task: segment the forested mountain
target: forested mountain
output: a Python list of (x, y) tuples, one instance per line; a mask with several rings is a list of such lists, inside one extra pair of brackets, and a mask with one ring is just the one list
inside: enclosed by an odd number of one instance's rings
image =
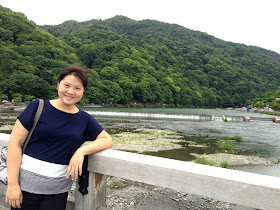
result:
[(20, 13), (16, 13), (6, 8), (0, 6), (0, 99), (4, 98), (20, 100), (29, 100), (35, 97), (42, 98), (47, 98), (55, 94), (56, 76), (61, 69), (70, 64), (80, 62), (73, 48), (37, 26), (26, 18), (24, 14)]
[[(9, 9), (1, 8), (0, 22), (1, 54), (11, 53), (10, 57), (6, 57), (6, 66), (11, 62), (15, 64), (8, 71), (2, 64), (2, 55), (0, 69), (1, 75), (0, 80), (2, 93), (12, 97), (13, 94), (18, 93), (25, 96), (24, 90), (8, 87), (7, 84), (20, 82), (18, 78), (13, 75), (24, 74), (46, 81), (50, 86), (55, 84), (55, 77), (61, 67), (72, 63), (79, 62), (88, 67), (89, 85), (87, 92), (86, 101), (97, 103), (129, 104), (136, 102), (141, 103), (166, 104), (190, 106), (217, 106), (221, 107), (232, 106), (243, 106), (248, 99), (253, 99), (268, 91), (275, 91), (280, 85), (280, 54), (260, 48), (227, 42), (201, 32), (190, 30), (178, 25), (151, 20), (135, 21), (123, 16), (118, 16), (105, 20), (94, 20), (83, 22), (67, 21), (59, 25), (53, 26), (46, 25), (39, 28), (33, 23), (27, 20), (23, 14), (11, 12)], [(40, 93), (31, 93), (38, 98)], [(2, 47), (9, 51), (3, 52)], [(7, 15), (2, 15), (4, 10)], [(23, 23), (27, 26), (20, 27)], [(39, 35), (40, 41), (36, 40)]]

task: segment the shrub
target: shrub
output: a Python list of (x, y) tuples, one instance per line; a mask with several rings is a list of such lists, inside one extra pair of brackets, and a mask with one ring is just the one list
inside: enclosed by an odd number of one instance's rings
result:
[(222, 168), (227, 168), (231, 165), (229, 163), (224, 161), (225, 162), (221, 162), (221, 164), (220, 164)]
[(216, 162), (212, 160), (208, 160), (204, 157), (199, 157), (195, 159), (195, 162), (201, 164), (214, 166), (216, 163)]
[(159, 133), (160, 136), (164, 136), (165, 134), (165, 132), (163, 131)]
[(197, 157), (195, 160), (196, 163), (202, 164), (206, 165), (208, 161), (207, 160), (205, 157)]
[(234, 148), (233, 142), (231, 140), (227, 140), (223, 143), (219, 142), (219, 148), (225, 152), (233, 152)]
[(222, 144), (218, 147), (221, 149), (226, 152), (227, 151), (232, 152), (233, 150), (233, 146), (231, 145), (226, 144)]
[(242, 137), (240, 136), (234, 136), (230, 139), (237, 141), (237, 142), (241, 142), (242, 141)]
[(216, 162), (213, 160), (208, 160), (208, 164), (206, 165), (211, 165), (212, 166), (216, 165)]
[(225, 144), (229, 145), (233, 145), (233, 141), (231, 140), (227, 140), (226, 139)]

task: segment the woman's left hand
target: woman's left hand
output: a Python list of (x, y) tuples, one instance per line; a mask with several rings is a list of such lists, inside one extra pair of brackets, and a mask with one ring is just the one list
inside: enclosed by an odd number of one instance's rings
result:
[(69, 164), (67, 171), (67, 178), (69, 178), (71, 173), (72, 180), (77, 180), (78, 178), (82, 173), (82, 167), (84, 159), (84, 154), (82, 152), (81, 148), (80, 148), (76, 150), (76, 151), (72, 157)]

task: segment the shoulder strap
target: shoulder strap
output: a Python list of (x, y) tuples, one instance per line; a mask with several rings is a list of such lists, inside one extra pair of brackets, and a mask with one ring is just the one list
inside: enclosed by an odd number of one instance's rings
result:
[(36, 114), (34, 118), (34, 121), (33, 126), (28, 135), (25, 141), (22, 151), (23, 154), (25, 150), (31, 137), (34, 130), (36, 126), (42, 112), (44, 104), (44, 101), (41, 99), (39, 99), (39, 103)]

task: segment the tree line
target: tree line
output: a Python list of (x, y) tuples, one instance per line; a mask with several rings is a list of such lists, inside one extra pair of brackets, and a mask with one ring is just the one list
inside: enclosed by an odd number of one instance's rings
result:
[(89, 87), (82, 102), (99, 104), (103, 103), (120, 104), (149, 103), (157, 105), (168, 104), (174, 106), (216, 107), (243, 106), (250, 100), (259, 97), (267, 91), (274, 91), (279, 87), (280, 75), (280, 55), (276, 53), (261, 48), (228, 42), (218, 39), (205, 33), (190, 30), (178, 25), (151, 20), (135, 21), (123, 16), (118, 16), (105, 20), (92, 20), (83, 22), (67, 21), (59, 25), (52, 26), (48, 25), (38, 26), (20, 13), (16, 13), (4, 7), (0, 7), (0, 61), (0, 76), (1, 96), (11, 99), (16, 97), (20, 100), (29, 100), (36, 97), (50, 98), (56, 94), (55, 90), (57, 73), (64, 67), (74, 63), (79, 63), (85, 67), (89, 77)]
[(267, 107), (272, 108), (274, 110), (280, 111), (280, 88), (279, 88), (275, 91), (269, 91), (261, 95), (260, 97), (249, 100), (247, 104), (254, 104), (254, 107), (260, 108)]

